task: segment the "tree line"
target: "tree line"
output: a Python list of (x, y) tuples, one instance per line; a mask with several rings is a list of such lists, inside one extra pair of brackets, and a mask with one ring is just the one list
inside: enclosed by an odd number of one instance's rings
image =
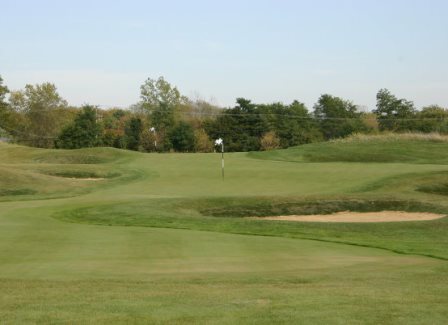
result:
[(155, 151), (162, 152), (172, 151), (181, 152), (209, 152), (214, 150), (214, 139), (223, 138), (227, 151), (252, 151), (291, 147), (297, 145), (346, 137), (354, 133), (376, 133), (384, 131), (399, 132), (448, 133), (448, 110), (436, 105), (417, 109), (412, 101), (398, 98), (385, 88), (378, 91), (376, 109), (371, 112), (364, 112), (353, 102), (327, 94), (321, 95), (311, 111), (301, 102), (295, 101), (288, 105), (282, 103), (256, 104), (245, 98), (237, 98), (235, 107), (223, 109), (202, 100), (190, 100), (162, 77), (155, 79), (148, 78), (140, 87), (140, 101), (128, 109), (115, 108), (104, 110), (92, 105), (77, 107), (70, 106), (59, 94), (55, 85), (51, 83), (28, 85), (22, 90), (9, 91), (0, 76), (0, 138), (35, 147), (72, 149), (88, 147), (105, 146), (149, 152)]

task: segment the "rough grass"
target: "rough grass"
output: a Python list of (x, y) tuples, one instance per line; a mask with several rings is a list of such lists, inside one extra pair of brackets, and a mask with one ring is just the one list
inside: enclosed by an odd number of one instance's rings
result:
[(378, 134), (365, 134), (359, 133), (353, 134), (345, 138), (337, 139), (331, 141), (334, 142), (339, 143), (362, 142), (383, 142), (406, 141), (412, 141), (435, 142), (448, 142), (448, 135), (437, 133), (421, 133), (409, 132), (401, 133), (386, 132)]
[(35, 163), (58, 164), (96, 164), (113, 163), (129, 161), (136, 154), (133, 152), (128, 152), (113, 148), (91, 148), (70, 150), (40, 149), (8, 144), (0, 142), (0, 150), (2, 155), (2, 159), (1, 163)]
[(290, 198), (283, 199), (261, 198), (257, 199), (256, 198), (249, 200), (215, 200), (207, 202), (208, 207), (200, 210), (203, 215), (209, 216), (234, 218), (237, 217), (257, 217), (287, 215), (301, 215), (324, 214), (330, 214), (343, 211), (365, 212), (386, 211), (428, 212), (443, 213), (448, 213), (448, 209), (444, 207), (413, 201), (387, 200), (369, 200), (351, 199), (347, 198), (338, 200), (322, 200), (314, 201)]
[(440, 184), (441, 183), (437, 183), (435, 184), (427, 185), (418, 187), (418, 190), (424, 192), (432, 194), (447, 195), (448, 195), (448, 183), (444, 183)]
[(249, 154), (252, 158), (297, 162), (340, 162), (391, 163), (435, 164), (448, 164), (448, 141), (443, 140), (446, 136), (434, 137), (430, 140), (426, 140), (432, 135), (425, 135), (407, 134), (401, 135), (385, 136), (381, 135), (365, 136), (355, 136), (351, 138), (334, 141), (330, 142), (306, 145), (285, 150), (276, 150), (265, 153), (255, 152)]
[(207, 275), (155, 278), (143, 281), (123, 280), (50, 281), (46, 280), (0, 280), (2, 318), (4, 323), (41, 323), (140, 324), (305, 324), (419, 324), (423, 323), (444, 324), (446, 320), (446, 274), (448, 270), (445, 266), (438, 267), (428, 264), (412, 265), (412, 272), (404, 260), (403, 266), (393, 262), (386, 268), (377, 267), (378, 261), (373, 261), (370, 265), (345, 267), (334, 265), (332, 272), (314, 269), (298, 272), (277, 272), (248, 275), (243, 273), (231, 273), (212, 276)]

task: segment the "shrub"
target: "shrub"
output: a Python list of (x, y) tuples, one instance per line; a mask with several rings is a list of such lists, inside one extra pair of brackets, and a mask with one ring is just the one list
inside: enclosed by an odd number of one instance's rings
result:
[(270, 131), (263, 135), (262, 139), (261, 140), (261, 149), (267, 151), (267, 150), (271, 150), (278, 149), (280, 146), (280, 139), (279, 139), (274, 131)]

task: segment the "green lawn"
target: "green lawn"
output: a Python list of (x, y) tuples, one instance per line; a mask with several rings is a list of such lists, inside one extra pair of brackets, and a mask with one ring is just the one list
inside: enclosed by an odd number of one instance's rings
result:
[(315, 144), (276, 152), (226, 154), (226, 180), (221, 180), (219, 154), (142, 154), (105, 148), (68, 151), (43, 150), (0, 144), (0, 323), (10, 324), (37, 323), (101, 324), (106, 323), (237, 324), (307, 323), (314, 324), (446, 324), (448, 320), (448, 218), (433, 221), (374, 224), (343, 223), (339, 224), (254, 221), (241, 218), (245, 216), (293, 213), (331, 212), (343, 210), (374, 211), (384, 209), (448, 213), (448, 202), (445, 192), (438, 190), (448, 184), (448, 144), (405, 140), (397, 142)]

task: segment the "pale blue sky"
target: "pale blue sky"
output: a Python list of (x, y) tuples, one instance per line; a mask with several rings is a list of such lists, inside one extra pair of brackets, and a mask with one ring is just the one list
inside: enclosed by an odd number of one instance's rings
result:
[(0, 74), (10, 89), (21, 89), (26, 83), (55, 82), (62, 96), (75, 106), (84, 103), (126, 106), (139, 101), (139, 87), (147, 77), (163, 76), (184, 94), (191, 97), (198, 95), (208, 101), (211, 97), (218, 104), (229, 106), (233, 104), (236, 97), (245, 97), (257, 102), (281, 101), (287, 103), (295, 99), (306, 103), (310, 110), (320, 94), (329, 93), (374, 109), (376, 92), (381, 88), (387, 88), (397, 95), (414, 101), (418, 107), (435, 103), (448, 108), (448, 0), (340, 0), (290, 1), (284, 0), (232, 1), (142, 1), (138, 0), (110, 1), (49, 1), (0, 0)]

